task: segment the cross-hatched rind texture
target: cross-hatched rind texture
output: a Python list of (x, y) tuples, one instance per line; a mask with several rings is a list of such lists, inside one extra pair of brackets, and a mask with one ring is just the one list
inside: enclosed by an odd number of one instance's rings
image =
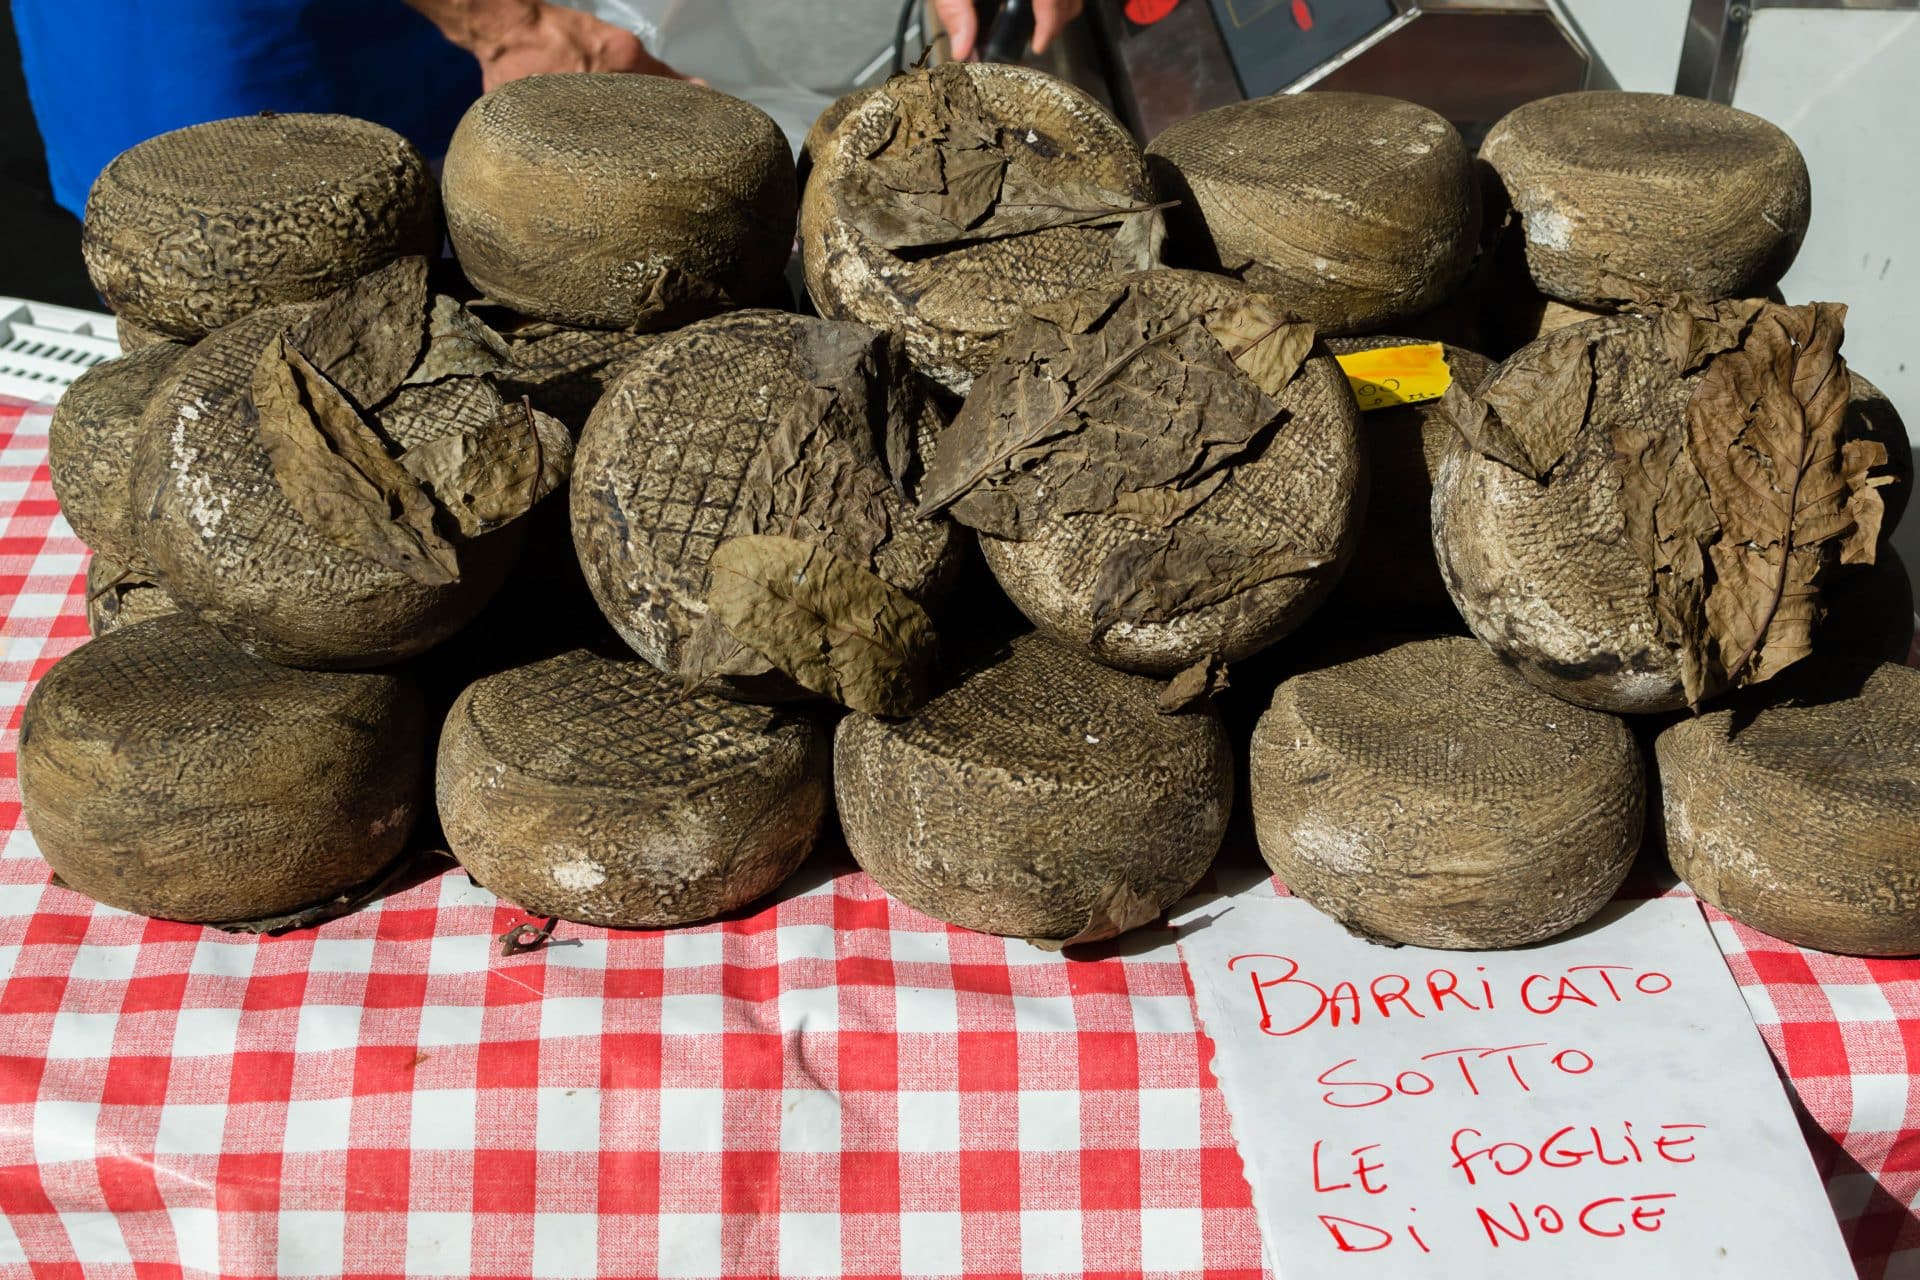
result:
[(1790, 675), (1779, 690), (1675, 723), (1656, 739), (1668, 852), (1674, 868), (1698, 894), (1746, 924), (1803, 946), (1855, 955), (1910, 955), (1920, 951), (1920, 672), (1888, 664), (1836, 663)]
[[(456, 630), (478, 611), (503, 578), (521, 536), (514, 526), (460, 547), (460, 580), (433, 588), (331, 541), (307, 524), (281, 490), (259, 432), (251, 391), (254, 368), (267, 345), (304, 310), (288, 306), (257, 313), (203, 340), (184, 358), (149, 407), (134, 454), (132, 499), (147, 554), (173, 598), (246, 651), (287, 665), (344, 668), (384, 665), (426, 650)], [(458, 413), (443, 419), (423, 414), (397, 420), (409, 446), (459, 426)], [(404, 388), (426, 399), (462, 393), (435, 388)]]
[(841, 722), (835, 745), (835, 795), (849, 848), (863, 868), (892, 894), (920, 910), (967, 928), (1013, 936), (1062, 939), (1081, 932), (1102, 893), (1123, 885), (1133, 896), (1164, 908), (1185, 894), (1213, 862), (1231, 808), (1232, 767), (1226, 734), (1212, 712), (1168, 716), (1157, 711), (1158, 686), (1029, 634), (903, 722), (856, 714)]
[(159, 343), (93, 367), (76, 379), (57, 403), (49, 429), (49, 458), (54, 489), (69, 524), (89, 547), (146, 577), (153, 576), (130, 505), (130, 474), (135, 444), (145, 409), (187, 348), (176, 343)]
[(89, 194), (82, 246), (92, 281), (113, 310), (145, 328), (176, 337), (196, 338), (264, 307), (318, 299), (401, 256), (437, 253), (440, 236), (438, 188), (424, 158), (407, 140), (382, 126), (345, 116), (264, 113), (201, 124), (157, 136), (121, 154), (104, 169)]
[(514, 367), (500, 378), (501, 395), (510, 401), (526, 396), (535, 409), (560, 419), (577, 438), (594, 406), (626, 365), (656, 340), (656, 335), (604, 330), (590, 330), (540, 323), (529, 327), (525, 333), (506, 332)]
[[(665, 672), (678, 673), (688, 636), (705, 612), (710, 556), (724, 537), (754, 531), (733, 526), (750, 469), (789, 405), (807, 386), (794, 354), (803, 328), (833, 323), (768, 311), (747, 311), (704, 321), (663, 337), (627, 367), (590, 417), (575, 459), (570, 492), (574, 539), (589, 586), (610, 622), (635, 651)], [(932, 604), (953, 578), (963, 544), (948, 520), (914, 520), (904, 502), (889, 492), (886, 499), (893, 533), (874, 555), (874, 572), (924, 605)]]
[(1523, 224), (1528, 269), (1540, 291), (1574, 304), (1605, 305), (1631, 286), (1657, 292), (1683, 292), (1709, 299), (1761, 296), (1784, 275), (1798, 251), (1810, 217), (1810, 182), (1804, 159), (1788, 135), (1767, 121), (1725, 105), (1675, 95), (1594, 91), (1555, 96), (1520, 106), (1494, 125), (1479, 154), (1497, 172)]
[(1633, 863), (1642, 833), (1646, 789), (1640, 751), (1629, 729), (1615, 716), (1568, 705), (1523, 683), (1472, 637), (1444, 637), (1404, 642), (1293, 675), (1280, 685), (1253, 738), (1250, 768), (1252, 806), (1262, 854), (1289, 888), (1358, 934), (1405, 944), (1444, 948), (1504, 948), (1550, 938), (1586, 920), (1613, 896)]
[(757, 107), (714, 90), (671, 78), (617, 74), (529, 76), (487, 94), (467, 110), (449, 146), (444, 175), (449, 234), (465, 274), (487, 297), (544, 320), (600, 328), (664, 328), (687, 319), (709, 290), (718, 289), (737, 303), (757, 301), (780, 276), (792, 243), (797, 195), (791, 153), (776, 123)]
[[(1636, 316), (1598, 319), (1557, 331), (1540, 342), (1583, 342), (1603, 334), (1608, 340), (1594, 349), (1595, 382), (1585, 426), (1545, 485), (1483, 455), (1458, 438), (1449, 443), (1434, 482), (1432, 515), (1435, 553), (1453, 601), (1472, 632), (1534, 684), (1574, 703), (1626, 713), (1672, 710), (1685, 705), (1679, 658), (1658, 633), (1648, 561), (1627, 535), (1612, 430), (1617, 423), (1682, 435), (1690, 386), (1658, 352), (1654, 326)], [(1500, 380), (1505, 364), (1490, 374), (1482, 389)]]
[(86, 611), (89, 634), (98, 637), (114, 630), (178, 611), (178, 607), (158, 584), (132, 572), (96, 553), (89, 560), (86, 577)]
[(813, 847), (829, 798), (829, 730), (805, 716), (699, 695), (685, 695), (674, 681), (645, 664), (576, 650), (476, 682), (456, 701), (441, 738), (437, 782), (440, 813), (450, 846), (476, 879), (507, 899), (543, 915), (613, 926), (658, 927), (708, 919), (754, 900), (785, 880)]
[(19, 762), (21, 797), (41, 853), (69, 885), (106, 903), (143, 914), (195, 921), (230, 922), (268, 917), (319, 902), (366, 880), (399, 853), (412, 827), (421, 797), (427, 744), (424, 706), (414, 686), (391, 674), (300, 672), (242, 654), (185, 614), (175, 613), (104, 635), (65, 658), (41, 681), (23, 716)]
[[(1359, 413), (1345, 376), (1323, 349), (1307, 360), (1276, 401), (1285, 412), (1280, 422), (1247, 456), (1232, 464), (1224, 484), (1174, 526), (1252, 556), (1280, 550), (1329, 559), (1321, 567), (1260, 584), (1220, 601), (1160, 622), (1117, 622), (1097, 637), (1095, 607), (1101, 566), (1113, 552), (1149, 533), (1147, 527), (1119, 515), (1081, 513), (1055, 516), (1026, 540), (980, 537), (981, 552), (1005, 592), (1039, 630), (1063, 644), (1083, 648), (1110, 665), (1151, 674), (1172, 674), (1209, 655), (1235, 662), (1271, 644), (1298, 626), (1331, 590), (1354, 546), (1368, 492)], [(1157, 302), (1176, 299), (1207, 307), (1227, 305), (1246, 291), (1234, 280), (1198, 272), (1162, 270), (1132, 275), (1127, 280)], [(1020, 361), (1022, 352), (1009, 348), (1000, 358)], [(1030, 367), (1024, 377), (1045, 376)]]
[[(973, 377), (995, 357), (1000, 336), (1033, 306), (1137, 265), (1116, 263), (1114, 225), (1058, 227), (902, 255), (873, 242), (845, 217), (840, 205), (849, 175), (890, 136), (900, 109), (897, 94), (926, 92), (915, 77), (902, 77), (859, 100), (815, 155), (801, 210), (800, 235), (808, 291), (822, 316), (854, 320), (901, 333), (916, 370), (951, 391), (964, 395)], [(1006, 64), (949, 64), (963, 67), (1010, 147), (1024, 147), (1023, 160), (1047, 181), (1089, 183), (1148, 204), (1154, 197), (1139, 147), (1120, 123), (1081, 90), (1038, 71)]]
[(1290, 308), (1329, 335), (1376, 331), (1439, 305), (1462, 283), (1474, 255), (1480, 223), (1479, 189), (1464, 142), (1441, 116), (1409, 102), (1367, 94), (1317, 92), (1275, 95), (1215, 109), (1169, 127), (1146, 148), (1154, 182), (1163, 197), (1182, 201), (1169, 211), (1170, 255), (1227, 271), (1286, 300)]
[[(1359, 431), (1368, 475), (1366, 511), (1353, 556), (1326, 607), (1329, 612), (1350, 609), (1381, 620), (1459, 626), (1434, 554), (1431, 517), (1433, 482), (1455, 431), (1436, 400), (1362, 412)], [(1477, 387), (1495, 365), (1488, 358), (1446, 343), (1442, 349), (1453, 381), (1470, 390)], [(1374, 336), (1329, 339), (1326, 346), (1335, 355), (1422, 344), (1423, 339)]]

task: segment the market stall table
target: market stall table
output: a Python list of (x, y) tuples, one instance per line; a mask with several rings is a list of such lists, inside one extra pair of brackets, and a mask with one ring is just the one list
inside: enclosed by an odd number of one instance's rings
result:
[[(126, 915), (53, 884), (20, 815), (13, 759), (21, 708), (36, 678), (84, 639), (84, 549), (59, 516), (46, 473), (46, 412), (0, 401), (0, 603), (4, 608), (6, 734), (0, 748), (0, 1197), (0, 1274), (53, 1276), (1136, 1275), (1261, 1276), (1261, 1238), (1184, 974), (1161, 929), (1072, 961), (1018, 942), (948, 928), (888, 899), (840, 854), (820, 853), (772, 901), (715, 925), (665, 933), (567, 927), (543, 950), (503, 957), (496, 936), (526, 918), (451, 868), (350, 917), (282, 937), (256, 938)], [(1920, 963), (1814, 955), (1709, 914), (1717, 937), (1793, 1093), (1843, 1231), (1866, 1280), (1920, 1275)]]

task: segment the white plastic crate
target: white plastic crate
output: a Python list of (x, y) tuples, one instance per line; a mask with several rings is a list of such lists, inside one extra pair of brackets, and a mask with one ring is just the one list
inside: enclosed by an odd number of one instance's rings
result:
[(0, 395), (36, 403), (54, 401), (81, 374), (94, 365), (120, 354), (116, 322), (111, 315), (0, 296)]

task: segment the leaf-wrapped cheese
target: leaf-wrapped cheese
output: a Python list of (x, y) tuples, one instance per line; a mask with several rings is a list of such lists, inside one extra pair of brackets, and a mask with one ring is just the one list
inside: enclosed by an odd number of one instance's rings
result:
[(1000, 359), (977, 380), (961, 413), (941, 435), (921, 491), (923, 511), (946, 509), (982, 534), (982, 550), (1004, 590), (1042, 631), (1124, 669), (1168, 675), (1205, 658), (1233, 662), (1269, 644), (1299, 623), (1325, 594), (1353, 545), (1365, 485), (1354, 398), (1333, 359), (1313, 352), (1313, 327), (1292, 321), (1278, 300), (1220, 276), (1160, 269), (1119, 278), (1042, 307), (1009, 334)]
[[(894, 478), (904, 462), (911, 469), (914, 429), (922, 412), (895, 340), (862, 325), (747, 310), (704, 321), (655, 341), (624, 372), (592, 415), (582, 436), (571, 493), (573, 530), (583, 569), (603, 612), (635, 652), (686, 682), (756, 699), (792, 698), (807, 690), (844, 697), (849, 687), (803, 658), (803, 647), (773, 643), (762, 626), (798, 600), (775, 600), (767, 564), (743, 577), (744, 561), (734, 561), (724, 585), (716, 580), (716, 553), (734, 539), (738, 556), (767, 536), (820, 548), (840, 584), (871, 578), (859, 591), (826, 596), (867, 615), (851, 630), (877, 636), (870, 625), (890, 592), (905, 597), (884, 606), (896, 620), (937, 601), (951, 580), (963, 544), (949, 521), (915, 519)], [(738, 594), (756, 581), (763, 594), (752, 604)], [(752, 617), (745, 636), (728, 628)], [(890, 467), (882, 450), (901, 457)]]
[(1164, 225), (1137, 145), (1117, 121), (1080, 90), (1035, 70), (1005, 64), (950, 63), (896, 77), (857, 101), (820, 146), (801, 206), (801, 241), (809, 290), (822, 315), (899, 331), (917, 370), (957, 393), (993, 358), (1001, 334), (1030, 308), (1112, 274), (1155, 266)]
[(1848, 377), (1837, 352), (1844, 309), (1823, 304), (1795, 308), (1763, 301), (1702, 304), (1681, 301), (1670, 307), (1570, 326), (1532, 344), (1498, 367), (1475, 396), (1456, 388), (1445, 403), (1461, 435), (1441, 467), (1434, 498), (1435, 545), (1454, 600), (1473, 631), (1542, 687), (1583, 704), (1621, 711), (1658, 711), (1698, 703), (1730, 687), (1766, 680), (1808, 653), (1820, 614), (1819, 590), (1833, 565), (1872, 561), (1883, 509), (1873, 471), (1887, 460), (1881, 443), (1849, 436)]

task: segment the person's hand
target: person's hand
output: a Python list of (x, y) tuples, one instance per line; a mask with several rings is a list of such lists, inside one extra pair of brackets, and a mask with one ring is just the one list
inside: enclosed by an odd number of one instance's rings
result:
[[(973, 55), (978, 37), (978, 24), (972, 0), (934, 0), (934, 9), (949, 39), (952, 58), (965, 61)], [(1033, 0), (1034, 19), (1033, 52), (1042, 54), (1051, 43), (1083, 10), (1083, 0)]]
[(449, 40), (472, 53), (480, 65), (486, 92), (518, 78), (539, 74), (583, 71), (630, 72), (676, 77), (680, 74), (649, 53), (633, 33), (578, 10), (540, 0), (405, 0), (432, 20)]
[(562, 72), (630, 72), (677, 77), (678, 72), (650, 54), (634, 34), (582, 11), (551, 3), (538, 3), (528, 7), (523, 20), (501, 30), (489, 47), (473, 49), (482, 69), (484, 90), (489, 91), (510, 81), (532, 75)]

